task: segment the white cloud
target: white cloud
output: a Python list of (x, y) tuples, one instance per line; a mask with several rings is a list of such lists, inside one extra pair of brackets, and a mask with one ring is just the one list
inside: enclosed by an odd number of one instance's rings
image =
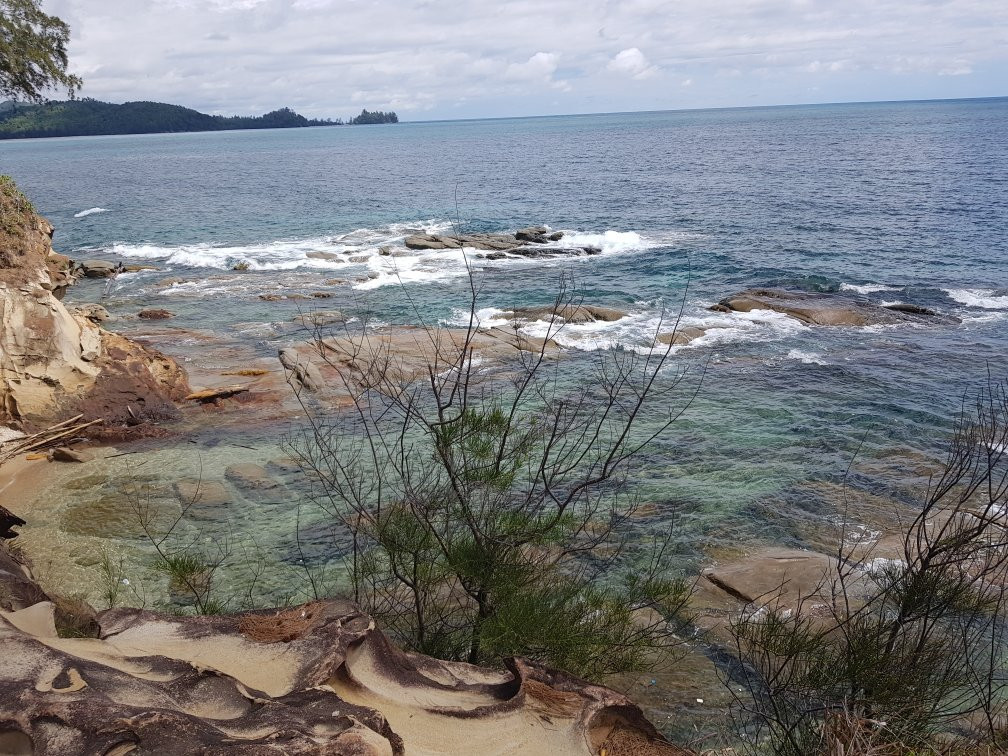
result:
[[(72, 27), (71, 64), (86, 80), (81, 95), (110, 100), (158, 99), (214, 112), (259, 113), (286, 104), (307, 115), (344, 117), (365, 108), (398, 108), (403, 118), (469, 115), (510, 115), (802, 101), (815, 86), (819, 100), (947, 96), (1003, 95), (1008, 75), (1008, 2), (989, 0), (713, 0), (510, 0), (505, 14), (490, 0), (398, 0), (394, 4), (345, 0), (44, 0), (45, 9), (65, 19)], [(663, 72), (691, 85), (669, 86)]]
[(633, 47), (621, 51), (611, 59), (607, 65), (607, 70), (629, 75), (633, 78), (639, 80), (649, 78), (658, 73), (658, 69), (650, 63), (640, 49)]

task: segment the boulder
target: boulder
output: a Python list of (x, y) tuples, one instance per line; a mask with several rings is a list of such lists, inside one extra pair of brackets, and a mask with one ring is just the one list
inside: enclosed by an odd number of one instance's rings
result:
[(50, 457), (54, 461), (77, 463), (82, 463), (93, 460), (93, 456), (90, 452), (77, 450), (67, 447), (58, 447), (51, 450)]
[(168, 319), (174, 317), (174, 313), (168, 310), (159, 308), (141, 310), (138, 314), (138, 318), (149, 320), (159, 320)]
[(911, 322), (918, 323), (958, 323), (958, 318), (938, 314), (928, 309), (910, 305), (882, 306), (864, 299), (829, 293), (814, 293), (776, 289), (750, 289), (723, 299), (710, 309), (722, 312), (748, 312), (762, 309), (782, 313), (809, 325), (832, 326), (854, 326), (887, 325)]
[[(581, 305), (566, 305), (555, 310), (555, 315), (569, 324), (584, 324), (598, 321), (611, 322), (618, 320), (626, 316), (624, 312), (611, 308), (583, 304)], [(554, 306), (518, 308), (508, 313), (503, 313), (504, 317), (532, 321), (542, 320), (546, 321), (550, 320), (554, 313)]]
[(310, 251), (305, 254), (307, 259), (313, 259), (331, 261), (336, 261), (344, 259), (340, 254), (324, 251)]
[(110, 316), (106, 308), (99, 304), (92, 303), (75, 306), (72, 311), (74, 315), (78, 315), (87, 319), (96, 324), (100, 324), (108, 320)]
[(659, 335), (659, 342), (676, 346), (685, 346), (705, 335), (709, 331), (715, 329), (687, 326), (683, 326), (676, 329), (675, 332), (663, 333)]
[(289, 347), (279, 350), (278, 356), (281, 363), (286, 370), (290, 371), (290, 378), (299, 386), (309, 391), (318, 391), (325, 385), (318, 367), (293, 348)]
[(119, 265), (105, 260), (86, 260), (79, 263), (86, 278), (110, 278), (115, 276), (119, 271)]

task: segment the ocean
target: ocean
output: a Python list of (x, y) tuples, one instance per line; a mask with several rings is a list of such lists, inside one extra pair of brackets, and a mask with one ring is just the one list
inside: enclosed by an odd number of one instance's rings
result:
[[(730, 552), (766, 544), (829, 549), (837, 533), (845, 487), (875, 504), (856, 514), (861, 531), (877, 533), (886, 527), (885, 501), (912, 506), (942, 454), (964, 396), (989, 379), (1008, 379), (1008, 99), (799, 106), (414, 123), (389, 126), (48, 139), (0, 142), (0, 172), (10, 174), (56, 228), (54, 247), (77, 259), (99, 258), (158, 268), (119, 276), (111, 285), (86, 280), (69, 291), (66, 302), (101, 301), (116, 318), (107, 326), (130, 334), (150, 327), (130, 316), (148, 306), (174, 311), (155, 344), (185, 364), (227, 365), (214, 344), (238, 344), (266, 360), (293, 338), (287, 325), (303, 303), (261, 299), (270, 293), (331, 291), (320, 307), (367, 312), (379, 323), (410, 324), (421, 310), (432, 322), (457, 323), (467, 304), (466, 261), (460, 251), (405, 252), (403, 238), (414, 231), (509, 231), (540, 223), (565, 232), (563, 244), (598, 246), (601, 255), (540, 260), (469, 260), (482, 287), (479, 312), (490, 323), (502, 309), (551, 302), (562, 274), (572, 277), (585, 301), (628, 313), (616, 322), (569, 327), (560, 341), (576, 374), (600, 350), (643, 347), (664, 309), (683, 307), (682, 325), (718, 328), (673, 355), (678, 366), (708, 369), (698, 395), (682, 418), (647, 453), (636, 475), (637, 492), (649, 506), (638, 520), (641, 532), (674, 532), (677, 558), (688, 573)], [(282, 484), (273, 493), (247, 497), (234, 488), (231, 509), (199, 525), (204, 541), (249, 538), (282, 566), (298, 562), (289, 537), (300, 489), (294, 473), (283, 467), (278, 437), (298, 427), (297, 417), (279, 418), (244, 430), (194, 426), (182, 439), (145, 442), (144, 455), (108, 460), (83, 483), (74, 466), (58, 467), (37, 497), (38, 538), (74, 549), (81, 571), (94, 570), (96, 549), (110, 544), (132, 555), (143, 543), (108, 488), (137, 470), (161, 485), (195, 473), (226, 484), (222, 470), (236, 460), (271, 464)], [(918, 305), (955, 317), (958, 323), (818, 328), (772, 312), (722, 313), (708, 309), (722, 298), (750, 287), (777, 287)], [(321, 527), (311, 532), (321, 561), (335, 559)], [(341, 259), (309, 257), (322, 250)]]

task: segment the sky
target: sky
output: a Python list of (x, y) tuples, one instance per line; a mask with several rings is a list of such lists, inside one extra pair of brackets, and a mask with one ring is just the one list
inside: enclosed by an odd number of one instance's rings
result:
[(43, 0), (43, 8), (71, 24), (70, 68), (86, 81), (80, 95), (108, 101), (152, 100), (176, 103), (210, 113), (255, 115), (286, 105), (309, 117), (348, 117), (366, 109), (395, 110), (403, 121), (828, 102), (1008, 96), (1008, 0), (458, 0)]

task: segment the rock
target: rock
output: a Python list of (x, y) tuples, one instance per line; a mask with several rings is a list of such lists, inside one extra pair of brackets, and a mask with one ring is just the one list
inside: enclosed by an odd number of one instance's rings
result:
[(324, 284), (328, 286), (339, 286), (345, 284), (347, 280), (340, 278), (331, 278), (323, 281)]
[(535, 243), (546, 243), (551, 230), (544, 226), (538, 226), (521, 229), (515, 232), (515, 238), (520, 241)]
[(326, 326), (345, 322), (346, 318), (345, 314), (337, 310), (325, 310), (319, 311), (300, 313), (291, 320), (307, 327)]
[(51, 452), (51, 459), (55, 461), (78, 463), (84, 463), (92, 460), (93, 456), (90, 452), (74, 450), (68, 447), (56, 447)]
[(11, 539), (17, 537), (18, 533), (12, 528), (24, 526), (26, 522), (2, 506), (0, 506), (0, 539)]
[(835, 575), (835, 557), (809, 551), (771, 547), (740, 558), (735, 562), (704, 569), (703, 577), (725, 593), (744, 604), (769, 605), (781, 608), (794, 608), (800, 600), (830, 595), (830, 584)]
[(564, 234), (561, 230), (547, 235), (547, 239), (550, 241), (559, 241), (563, 238)]
[(683, 756), (686, 752), (667, 743), (626, 695), (520, 658), (508, 662), (506, 670), (491, 670), (403, 652), (391, 644), (369, 616), (348, 601), (323, 601), (282, 609), (216, 616), (176, 616), (137, 609), (113, 609), (98, 613), (99, 638), (56, 641), (55, 607), (29, 577), (24, 592), (34, 589), (42, 598), (20, 611), (0, 616), (0, 638), (7, 663), (0, 673), (0, 717), (4, 752), (66, 755), (143, 753), (176, 754), (354, 754), (368, 756), (434, 752), (483, 756), (493, 753), (563, 754), (638, 753), (653, 756)]
[(178, 278), (167, 278), (159, 280), (156, 284), (157, 286), (166, 288), (170, 288), (187, 282), (186, 279)]
[(138, 317), (142, 319), (151, 320), (158, 320), (167, 319), (174, 317), (174, 313), (165, 309), (156, 308), (154, 309), (146, 309), (139, 312)]
[[(582, 324), (599, 321), (612, 322), (625, 317), (626, 313), (610, 308), (587, 305), (566, 305), (557, 309), (555, 315), (569, 324)], [(504, 313), (504, 317), (514, 318), (531, 321), (542, 320), (549, 320), (554, 314), (554, 306), (544, 306), (541, 307), (517, 308), (509, 313)]]
[(308, 251), (305, 256), (309, 259), (314, 259), (332, 261), (344, 260), (343, 259), (342, 255), (336, 253), (323, 251)]
[(489, 260), (496, 260), (505, 259), (509, 256), (505, 252), (501, 251), (497, 251), (484, 255), (483, 258)]
[(307, 300), (309, 297), (303, 294), (297, 293), (288, 293), (284, 294), (263, 294), (259, 295), (259, 299), (270, 302), (283, 301)]
[(704, 328), (687, 326), (683, 326), (676, 329), (675, 333), (663, 333), (659, 335), (659, 342), (676, 346), (682, 346), (687, 345), (693, 341), (702, 337), (710, 330), (715, 330), (715, 328)]
[(317, 291), (311, 293), (311, 297), (317, 299), (324, 299), (333, 297), (331, 292), (325, 292)]
[(782, 313), (809, 325), (842, 326), (888, 325), (911, 322), (958, 323), (958, 318), (936, 314), (928, 309), (911, 306), (884, 307), (866, 300), (829, 293), (813, 293), (774, 289), (751, 289), (723, 299), (711, 309), (723, 312), (747, 312), (763, 309)]
[(132, 264), (130, 265), (126, 265), (121, 268), (123, 272), (131, 273), (156, 270), (160, 270), (155, 266), (140, 264)]
[(74, 306), (73, 314), (81, 316), (96, 324), (99, 324), (108, 320), (110, 316), (106, 308), (99, 304), (94, 303)]
[(240, 488), (248, 490), (271, 489), (278, 487), (278, 482), (271, 477), (265, 468), (259, 465), (250, 463), (242, 463), (228, 466), (225, 470), (224, 477)]
[(404, 242), (405, 246), (410, 249), (419, 250), (438, 250), (447, 248), (446, 244), (440, 237), (425, 234), (407, 237)]
[(907, 303), (898, 303), (882, 306), (887, 309), (914, 315), (933, 316), (937, 316), (940, 314), (929, 308), (924, 307)]
[(290, 377), (300, 386), (309, 391), (318, 391), (323, 387), (324, 382), (318, 367), (302, 356), (296, 349), (287, 347), (279, 350), (279, 359), (284, 368), (290, 371)]
[(187, 401), (197, 401), (202, 403), (215, 402), (221, 399), (227, 398), (250, 391), (247, 386), (234, 385), (230, 386), (220, 387), (193, 392), (183, 398)]
[(80, 264), (86, 278), (109, 278), (113, 277), (119, 272), (120, 266), (112, 262), (101, 260), (84, 260)]
[(234, 497), (222, 482), (211, 480), (187, 479), (178, 481), (174, 485), (174, 490), (180, 504), (183, 508), (188, 506), (219, 507), (227, 506), (232, 503)]
[(392, 247), (388, 246), (381, 246), (379, 249), (379, 255), (384, 256), (388, 256), (392, 255), (393, 251)]
[(353, 264), (357, 264), (366, 263), (370, 259), (370, 255), (357, 255), (349, 257), (349, 262)]
[[(0, 213), (6, 220), (0, 231), (0, 423), (14, 423), (26, 430), (49, 426), (55, 420), (82, 413), (85, 421), (103, 417), (105, 429), (135, 425), (144, 420), (174, 416), (174, 402), (190, 390), (184, 372), (174, 361), (152, 349), (100, 328), (89, 316), (70, 313), (53, 292), (67, 281), (60, 269), (62, 257), (51, 251), (52, 226), (21, 203), (9, 184), (0, 184)], [(112, 264), (99, 261), (96, 269), (108, 270)]]

